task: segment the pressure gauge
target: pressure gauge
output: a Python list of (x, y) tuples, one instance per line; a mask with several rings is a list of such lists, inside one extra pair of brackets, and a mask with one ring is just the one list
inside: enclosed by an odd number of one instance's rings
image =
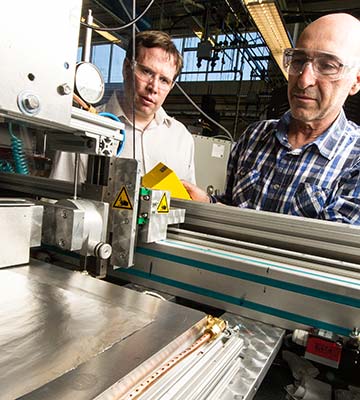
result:
[(104, 94), (104, 80), (100, 71), (94, 64), (86, 62), (82, 62), (77, 65), (76, 69), (75, 80), (75, 90), (78, 95), (86, 102), (90, 104), (94, 104), (100, 101)]

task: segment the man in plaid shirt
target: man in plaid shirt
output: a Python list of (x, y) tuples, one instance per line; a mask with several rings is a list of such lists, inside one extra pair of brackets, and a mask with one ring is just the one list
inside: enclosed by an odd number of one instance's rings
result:
[(290, 110), (282, 116), (280, 120), (270, 120), (254, 123), (247, 128), (233, 149), (228, 164), (227, 183), (225, 193), (216, 197), (208, 195), (195, 186), (184, 182), (193, 200), (208, 202), (220, 202), (229, 205), (360, 225), (360, 127), (347, 120), (342, 107), (348, 95), (355, 95), (360, 90), (360, 22), (349, 14), (331, 14), (320, 18), (307, 26), (299, 38), (296, 48), (286, 49), (284, 53), (284, 65), (289, 74), (288, 91)]

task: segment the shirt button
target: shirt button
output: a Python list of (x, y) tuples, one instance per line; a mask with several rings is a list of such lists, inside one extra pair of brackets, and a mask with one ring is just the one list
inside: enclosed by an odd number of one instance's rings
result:
[(279, 184), (274, 184), (274, 186), (273, 186), (275, 190), (277, 190), (281, 187), (280, 186)]

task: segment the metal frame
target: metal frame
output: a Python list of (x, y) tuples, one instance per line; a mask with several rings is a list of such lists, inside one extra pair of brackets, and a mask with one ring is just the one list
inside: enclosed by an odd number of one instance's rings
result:
[(332, 331), (342, 335), (348, 335), (354, 326), (359, 326), (360, 291), (359, 228), (348, 225), (235, 208), (218, 205), (205, 205), (193, 202), (175, 201), (176, 205), (186, 207), (185, 227), (192, 230), (170, 230), (166, 240), (137, 248), (135, 267), (131, 270), (110, 273), (115, 276), (205, 304), (289, 329), (315, 327)]

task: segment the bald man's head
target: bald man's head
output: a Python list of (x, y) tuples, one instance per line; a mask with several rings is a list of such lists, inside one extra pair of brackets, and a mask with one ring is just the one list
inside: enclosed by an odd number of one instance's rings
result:
[(335, 53), (344, 59), (351, 57), (360, 57), (360, 21), (351, 15), (343, 13), (337, 14), (330, 14), (319, 18), (306, 27), (300, 36), (296, 47), (314, 49)]
[(326, 15), (318, 19), (306, 27), (300, 36), (295, 50), (288, 53), (290, 58), (288, 61), (289, 71), (288, 94), (292, 115), (297, 120), (312, 126), (320, 131), (330, 126), (339, 114), (348, 95), (355, 95), (360, 89), (360, 66), (358, 60), (360, 56), (360, 21), (348, 14), (339, 13)]

